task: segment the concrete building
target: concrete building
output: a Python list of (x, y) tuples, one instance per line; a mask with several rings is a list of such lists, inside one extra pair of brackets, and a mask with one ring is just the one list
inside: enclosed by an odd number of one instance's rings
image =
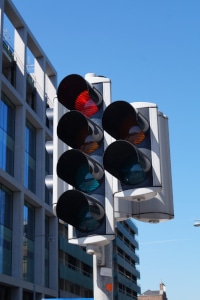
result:
[[(1, 70), (0, 83), (1, 96), (0, 101), (0, 300), (38, 300), (43, 298), (68, 297), (93, 297), (92, 256), (87, 255), (84, 248), (67, 244), (67, 226), (58, 223), (58, 219), (54, 215), (52, 209), (52, 193), (45, 186), (44, 181), (46, 174), (52, 174), (52, 158), (45, 150), (45, 142), (52, 140), (52, 122), (46, 118), (46, 108), (52, 108), (57, 86), (57, 75), (56, 71), (19, 13), (11, 0), (0, 0), (0, 28), (1, 32), (0, 61)], [(141, 291), (137, 283), (139, 275), (135, 265), (140, 261), (135, 251), (139, 248), (135, 236), (138, 231), (132, 221), (122, 222), (117, 227), (117, 235), (114, 245), (114, 276), (116, 288), (115, 293), (115, 299), (137, 299), (137, 293)]]
[(46, 173), (51, 172), (49, 168), (51, 163), (45, 152), (45, 142), (52, 139), (52, 125), (47, 122), (46, 113), (46, 107), (53, 107), (53, 99), (56, 95), (57, 75), (55, 70), (21, 17), (11, 1), (0, 0), (0, 21), (1, 35), (0, 60), (1, 71), (0, 84), (1, 93), (0, 106), (0, 236), (0, 299), (26, 299), (40, 299), (39, 295), (57, 296), (58, 290), (58, 256), (54, 254), (58, 252), (57, 234), (58, 230), (57, 220), (52, 213), (51, 196), (43, 184)]
[(138, 297), (137, 299), (140, 300), (167, 300), (166, 289), (165, 285), (161, 281), (160, 286), (160, 290), (156, 291), (147, 290), (147, 291), (143, 293), (139, 296)]

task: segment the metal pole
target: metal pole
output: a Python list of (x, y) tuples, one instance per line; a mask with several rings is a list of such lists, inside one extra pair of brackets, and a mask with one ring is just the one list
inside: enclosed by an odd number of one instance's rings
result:
[[(112, 269), (113, 261), (113, 256), (112, 258), (113, 253), (112, 248), (113, 250), (113, 246), (112, 242), (107, 245), (101, 248), (105, 247), (101, 257), (97, 254), (98, 255), (93, 255), (93, 278), (94, 298), (96, 300), (112, 300), (113, 298), (113, 267)], [(102, 262), (105, 258), (105, 262), (103, 264)]]

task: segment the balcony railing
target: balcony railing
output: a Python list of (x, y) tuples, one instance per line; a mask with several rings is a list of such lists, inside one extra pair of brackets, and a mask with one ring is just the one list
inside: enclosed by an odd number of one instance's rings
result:
[(12, 60), (14, 60), (14, 50), (5, 38), (3, 38), (3, 48), (4, 50), (10, 58)]

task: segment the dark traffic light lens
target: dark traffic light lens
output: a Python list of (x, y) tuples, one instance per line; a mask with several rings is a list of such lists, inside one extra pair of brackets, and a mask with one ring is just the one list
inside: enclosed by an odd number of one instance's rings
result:
[(120, 139), (124, 139), (130, 142), (131, 144), (136, 145), (141, 143), (145, 138), (145, 134), (138, 125), (136, 119), (135, 120), (134, 115), (131, 114), (121, 121), (119, 128), (119, 137)]
[(82, 113), (87, 117), (91, 117), (92, 116), (97, 112), (98, 112), (99, 108), (98, 107), (92, 99), (88, 92), (88, 90), (84, 90), (86, 91), (81, 92), (77, 97), (75, 101), (75, 110), (76, 110)]
[[(101, 224), (101, 222), (93, 217), (92, 212), (89, 211), (89, 207), (88, 203), (80, 209), (78, 215), (79, 223), (77, 229), (82, 232), (90, 232), (96, 230)], [(95, 209), (100, 215), (100, 211), (97, 205), (96, 205)]]
[(146, 173), (143, 170), (142, 166), (133, 158), (132, 160), (132, 158), (121, 168), (120, 173), (121, 173), (120, 175), (122, 182), (123, 182), (128, 185), (135, 185), (140, 183), (144, 181), (146, 177)]
[(104, 220), (105, 218), (105, 213), (104, 208), (96, 199), (76, 190), (68, 190), (62, 194), (58, 200), (56, 211), (58, 218), (71, 225), (81, 232), (85, 233), (89, 233), (99, 228)]
[(76, 174), (76, 186), (79, 190), (87, 193), (91, 192), (95, 190), (99, 187), (100, 183), (100, 182), (96, 180), (90, 172), (87, 163), (81, 165)]
[(76, 148), (80, 150), (86, 154), (90, 154), (97, 150), (99, 148), (99, 144), (95, 141), (92, 135), (88, 134), (88, 126), (81, 129), (80, 130), (77, 135), (76, 142)]

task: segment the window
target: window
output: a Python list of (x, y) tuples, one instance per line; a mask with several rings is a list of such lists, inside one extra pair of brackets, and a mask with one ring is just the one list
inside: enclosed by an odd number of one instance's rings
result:
[(4, 186), (0, 184), (0, 273), (6, 274), (7, 275), (11, 275), (12, 251), (12, 203), (13, 195), (11, 191)]
[(25, 186), (33, 192), (35, 193), (36, 189), (36, 130), (31, 124), (29, 121), (26, 121), (25, 136), (25, 155), (24, 174), (25, 178), (24, 179), (25, 183), (24, 181)]
[(15, 108), (11, 101), (6, 97), (4, 93), (2, 93), (0, 101), (0, 168), (1, 168), (8, 173), (13, 176), (14, 174), (14, 149), (15, 143), (14, 139), (15, 135)]
[(23, 221), (24, 227), (24, 231), (23, 252), (23, 276), (24, 280), (31, 282), (35, 281), (34, 280), (34, 258), (35, 238), (35, 211), (33, 207), (27, 203), (25, 203), (24, 206), (24, 223)]

